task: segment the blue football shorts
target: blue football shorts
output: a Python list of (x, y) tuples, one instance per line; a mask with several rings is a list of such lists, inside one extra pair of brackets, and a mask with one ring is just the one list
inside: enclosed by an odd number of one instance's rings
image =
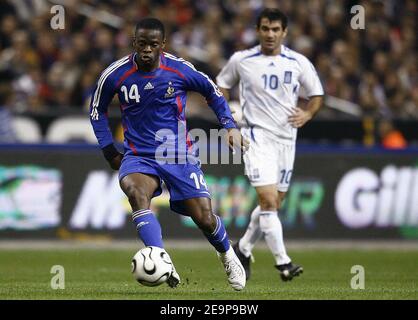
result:
[(126, 176), (133, 173), (141, 173), (153, 175), (159, 178), (160, 182), (159, 188), (154, 192), (153, 197), (159, 196), (162, 192), (162, 182), (164, 182), (170, 194), (170, 206), (173, 211), (184, 215), (188, 215), (183, 205), (183, 200), (194, 198), (198, 198), (205, 197), (210, 198), (210, 194), (199, 163), (169, 164), (160, 164), (155, 159), (131, 155), (125, 155), (122, 160), (121, 166), (119, 170), (119, 180), (121, 180)]

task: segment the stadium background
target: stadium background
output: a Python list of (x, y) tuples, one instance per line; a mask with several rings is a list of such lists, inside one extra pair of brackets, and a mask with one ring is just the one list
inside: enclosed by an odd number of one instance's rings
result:
[[(253, 45), (256, 41), (254, 27), (256, 14), (265, 6), (279, 6), (290, 18), (287, 45), (307, 56), (316, 67), (326, 93), (325, 105), (313, 121), (300, 130), (294, 176), (285, 206), (279, 213), (284, 225), (286, 239), (371, 240), (418, 239), (418, 84), (416, 26), (418, 5), (415, 0), (390, 1), (289, 1), (249, 1), (181, 0), (137, 1), (116, 0), (106, 1), (0, 1), (0, 239), (107, 239), (135, 239), (135, 231), (130, 221), (128, 203), (119, 189), (116, 179), (102, 157), (89, 123), (88, 105), (97, 76), (109, 63), (131, 51), (132, 28), (138, 18), (150, 15), (160, 18), (167, 26), (168, 42), (167, 51), (183, 57), (214, 78), (233, 52)], [(233, 238), (238, 238), (243, 232), (255, 202), (254, 192), (243, 175), (243, 165), (205, 165), (204, 169), (213, 195), (215, 209), (223, 218)], [(169, 211), (165, 194), (152, 202), (162, 222), (164, 238), (169, 239), (201, 239), (201, 234), (190, 221)], [(187, 107), (189, 127), (208, 130), (218, 127), (212, 112), (200, 97), (191, 94)], [(55, 3), (65, 7), (65, 29), (52, 30), (50, 24), (53, 14), (49, 11)], [(352, 29), (350, 8), (358, 3), (365, 8), (365, 30)], [(119, 140), (121, 135), (118, 106), (114, 100), (109, 116), (112, 130)], [(213, 140), (205, 147), (212, 152), (215, 145)], [(235, 90), (233, 99), (239, 98)]]

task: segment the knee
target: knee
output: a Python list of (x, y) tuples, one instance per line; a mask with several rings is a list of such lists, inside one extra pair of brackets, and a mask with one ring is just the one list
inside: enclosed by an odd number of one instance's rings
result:
[(278, 207), (280, 201), (278, 195), (273, 193), (264, 193), (266, 194), (261, 194), (259, 197), (259, 203), (261, 211), (275, 211), (279, 208)]
[(141, 209), (145, 209), (149, 208), (150, 203), (151, 199), (151, 196), (147, 194), (146, 190), (133, 184), (132, 184), (128, 186), (127, 187), (125, 191), (125, 192), (131, 205), (133, 210), (135, 211)]

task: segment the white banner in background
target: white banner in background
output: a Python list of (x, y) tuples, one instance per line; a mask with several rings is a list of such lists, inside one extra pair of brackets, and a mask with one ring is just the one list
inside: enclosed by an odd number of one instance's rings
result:
[(59, 215), (62, 199), (62, 176), (60, 171), (55, 169), (47, 169), (35, 166), (26, 166), (8, 167), (0, 166), (0, 230), (4, 229), (25, 230), (33, 230), (58, 226), (61, 220)]
[(335, 206), (338, 217), (345, 226), (352, 228), (381, 227), (418, 226), (418, 167), (397, 167), (393, 165), (388, 165), (381, 171), (380, 175), (369, 168), (355, 168), (346, 173), (340, 181), (335, 194)]
[(84, 229), (90, 227), (97, 229), (118, 229), (123, 227), (125, 223), (127, 208), (124, 208), (124, 202), (126, 202), (126, 197), (119, 186), (118, 176), (117, 172), (111, 176), (105, 171), (95, 171), (90, 172), (85, 182), (73, 211), (70, 219), (69, 226), (75, 229)]

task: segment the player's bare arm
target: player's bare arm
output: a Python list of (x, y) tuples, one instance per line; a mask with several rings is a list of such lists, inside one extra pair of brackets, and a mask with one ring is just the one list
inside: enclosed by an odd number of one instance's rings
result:
[(295, 111), (293, 115), (289, 116), (288, 120), (291, 125), (296, 128), (299, 128), (306, 124), (309, 120), (311, 120), (318, 111), (323, 103), (323, 96), (313, 96), (315, 97), (311, 97), (307, 105), (306, 109), (296, 108), (295, 107)]

